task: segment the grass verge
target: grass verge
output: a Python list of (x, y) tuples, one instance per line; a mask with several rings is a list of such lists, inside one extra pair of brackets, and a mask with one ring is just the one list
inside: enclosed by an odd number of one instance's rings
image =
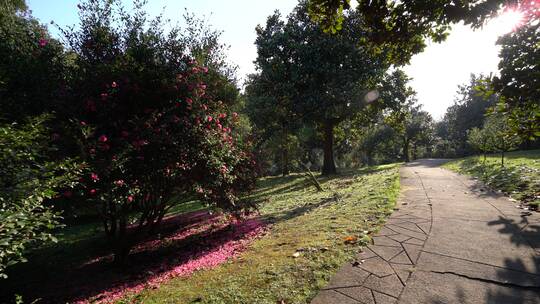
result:
[(475, 156), (454, 160), (446, 163), (443, 167), (459, 173), (471, 175), (477, 178), (493, 189), (499, 190), (517, 200), (528, 205), (532, 209), (538, 209), (540, 202), (540, 150), (532, 150), (528, 151), (518, 151), (507, 153), (505, 157), (505, 166), (501, 167), (501, 159), (500, 154), (489, 154), (484, 162), (483, 156)]
[[(271, 228), (265, 236), (254, 241), (245, 252), (236, 258), (214, 269), (199, 271), (188, 277), (174, 278), (156, 289), (148, 288), (137, 294), (125, 297), (120, 303), (301, 303), (307, 303), (323, 287), (342, 264), (352, 259), (362, 245), (367, 243), (366, 231), (377, 231), (392, 211), (399, 192), (399, 180), (398, 165), (387, 165), (357, 170), (353, 170), (328, 178), (318, 178), (325, 191), (319, 193), (308, 183), (303, 175), (296, 174), (286, 177), (271, 177), (260, 180), (258, 189), (251, 197), (261, 203), (260, 215), (263, 219), (271, 224)], [(352, 235), (360, 240), (355, 244), (345, 244), (344, 239)]]

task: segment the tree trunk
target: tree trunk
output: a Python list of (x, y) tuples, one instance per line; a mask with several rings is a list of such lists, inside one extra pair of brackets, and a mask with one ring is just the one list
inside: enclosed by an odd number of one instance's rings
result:
[(412, 157), (412, 159), (415, 160), (417, 159), (417, 145), (415, 141), (413, 144)]
[(282, 135), (282, 175), (285, 176), (289, 175), (290, 171), (289, 166), (289, 161), (287, 135), (287, 130), (284, 126), (283, 128)]
[(322, 171), (322, 175), (329, 175), (336, 174), (336, 169), (334, 160), (333, 147), (333, 130), (334, 124), (328, 120), (324, 125), (324, 148), (323, 146), (324, 154), (324, 159)]
[(405, 138), (403, 147), (404, 161), (406, 162), (410, 162), (409, 153), (409, 140)]
[(119, 215), (118, 226), (118, 231), (114, 239), (114, 244), (115, 248), (114, 255), (114, 263), (118, 266), (122, 267), (124, 266), (130, 251), (131, 247), (131, 243), (129, 239), (129, 234), (127, 230), (127, 213), (125, 210), (121, 210)]
[(504, 167), (504, 151), (501, 151), (501, 167)]
[(367, 165), (368, 167), (371, 166), (372, 162), (372, 152), (370, 151), (369, 150), (366, 154)]

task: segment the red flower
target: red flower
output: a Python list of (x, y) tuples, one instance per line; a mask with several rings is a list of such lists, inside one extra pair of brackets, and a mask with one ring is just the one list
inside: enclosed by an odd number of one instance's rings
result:
[(212, 116), (207, 116), (207, 121), (210, 122), (213, 120)]
[(99, 179), (99, 178), (98, 174), (94, 173), (91, 173), (91, 179), (94, 181), (98, 181)]
[(124, 185), (124, 183), (125, 185), (124, 180), (118, 180), (114, 181), (114, 183), (115, 185), (120, 187)]
[(127, 197), (128, 202), (132, 202), (134, 199), (134, 197), (130, 195), (130, 196)]
[(220, 170), (222, 174), (224, 174), (228, 172), (228, 169), (226, 165), (222, 165), (221, 169)]
[(85, 121), (81, 121), (80, 124), (82, 126), (86, 126), (87, 125)]
[(193, 103), (192, 99), (188, 98), (186, 98), (186, 102), (190, 105)]
[(48, 41), (46, 39), (42, 38), (40, 38), (39, 41), (39, 46), (41, 47), (45, 47), (48, 43)]
[(102, 135), (98, 138), (99, 142), (100, 142), (104, 143), (108, 141), (108, 139), (106, 135)]
[(238, 113), (237, 112), (233, 112), (232, 114), (234, 119), (237, 119), (238, 117)]
[(93, 189), (89, 190), (89, 192), (91, 195), (95, 195), (97, 191), (95, 190), (97, 189)]
[(112, 88), (116, 88), (117, 87), (117, 83), (113, 81), (111, 85)]

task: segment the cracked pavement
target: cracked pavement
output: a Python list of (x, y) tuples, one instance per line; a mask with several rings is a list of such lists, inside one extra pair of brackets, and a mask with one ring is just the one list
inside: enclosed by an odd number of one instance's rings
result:
[(444, 160), (427, 159), (409, 163), (401, 168), (401, 193), (396, 209), (383, 227), (373, 238), (374, 242), (357, 255), (356, 260), (343, 266), (324, 289), (313, 299), (312, 304), (341, 304), (356, 303), (375, 304), (398, 303), (461, 303), (485, 303), (494, 304), (533, 303), (540, 304), (540, 213), (530, 213), (516, 207), (516, 203), (501, 195), (490, 191), (481, 184), (470, 178), (439, 168)]

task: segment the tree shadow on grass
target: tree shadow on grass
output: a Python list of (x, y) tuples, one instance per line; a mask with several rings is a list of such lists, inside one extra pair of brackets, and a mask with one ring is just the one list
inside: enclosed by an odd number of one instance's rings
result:
[[(228, 226), (218, 215), (211, 215), (204, 211), (197, 211), (189, 214), (168, 218), (159, 232), (159, 238), (147, 238), (136, 245), (129, 257), (127, 265), (121, 269), (112, 266), (112, 252), (102, 249), (89, 260), (87, 256), (77, 261), (71, 260), (67, 263), (61, 260), (62, 256), (56, 256), (57, 260), (46, 262), (47, 257), (42, 257), (41, 261), (34, 260), (25, 265), (15, 266), (10, 272), (10, 278), (4, 282), (0, 288), (0, 302), (8, 303), (14, 300), (14, 294), (22, 295), (26, 303), (36, 299), (42, 299), (37, 303), (70, 303), (83, 299), (95, 298), (99, 299), (114, 298), (126, 291), (139, 291), (147, 284), (158, 284), (171, 276), (187, 275), (198, 269), (215, 266), (225, 261), (245, 244), (244, 236), (254, 236), (259, 233), (264, 225), (262, 221), (254, 218)], [(86, 248), (68, 248), (65, 252), (67, 258), (70, 252), (82, 251)], [(88, 246), (83, 242), (72, 246)]]

